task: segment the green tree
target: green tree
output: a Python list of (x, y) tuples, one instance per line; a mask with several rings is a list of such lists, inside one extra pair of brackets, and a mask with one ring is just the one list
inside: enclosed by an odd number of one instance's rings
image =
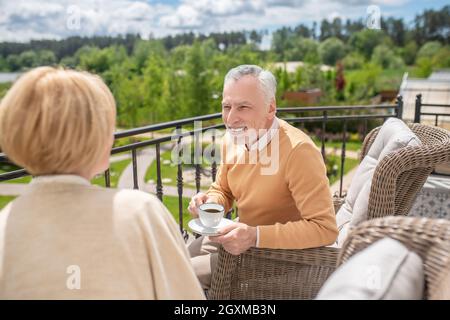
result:
[(414, 41), (409, 41), (401, 51), (402, 56), (404, 61), (407, 65), (413, 65), (416, 58), (416, 55), (418, 50), (417, 45)]
[(338, 60), (342, 59), (345, 55), (345, 47), (344, 43), (340, 40), (336, 38), (329, 38), (321, 43), (318, 48), (319, 54), (323, 63), (330, 65), (335, 65)]
[(185, 69), (186, 73), (185, 82), (187, 90), (187, 103), (186, 107), (188, 108), (187, 113), (193, 115), (193, 116), (205, 114), (212, 110), (212, 94), (209, 87), (208, 81), (210, 72), (207, 67), (203, 49), (199, 41), (195, 41), (190, 50), (187, 57)]
[(149, 114), (150, 123), (155, 123), (165, 121), (171, 119), (170, 115), (174, 115), (174, 113), (170, 111), (171, 107), (169, 103), (169, 87), (168, 83), (169, 79), (167, 71), (164, 67), (164, 60), (158, 54), (154, 53), (149, 56), (145, 64), (146, 66), (143, 71), (142, 78), (142, 83), (140, 87), (143, 104), (143, 108), (144, 112)]
[(396, 69), (404, 67), (404, 63), (401, 57), (395, 55), (395, 53), (387, 46), (383, 44), (381, 44), (376, 47), (373, 52), (371, 60), (374, 63), (384, 68)]
[(20, 58), (18, 55), (14, 54), (11, 54), (7, 56), (6, 61), (9, 71), (17, 71), (21, 69), (21, 63)]
[(346, 55), (342, 62), (343, 62), (344, 68), (349, 70), (356, 69), (361, 69), (365, 63), (365, 59), (364, 58), (360, 53), (356, 52), (351, 52), (347, 55)]
[(423, 58), (427, 59), (431, 59), (442, 47), (441, 43), (440, 43), (436, 41), (432, 41), (425, 43), (419, 50), (417, 54), (417, 59)]
[(370, 59), (371, 56), (375, 47), (382, 43), (386, 41), (386, 37), (383, 31), (379, 30), (367, 29), (354, 33), (350, 38), (349, 41), (350, 46), (354, 49), (363, 54), (366, 59)]
[(38, 53), (38, 64), (43, 66), (44, 65), (53, 65), (55, 64), (57, 59), (56, 58), (55, 54), (52, 51), (48, 50), (40, 50)]
[(28, 51), (22, 52), (19, 56), (20, 66), (23, 68), (32, 68), (37, 66), (38, 64), (38, 57), (35, 51), (30, 50)]

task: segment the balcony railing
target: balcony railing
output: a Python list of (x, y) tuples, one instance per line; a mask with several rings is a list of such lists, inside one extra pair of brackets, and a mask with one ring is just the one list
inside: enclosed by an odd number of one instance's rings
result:
[[(366, 135), (369, 129), (369, 120), (384, 120), (390, 117), (402, 118), (403, 104), (402, 99), (399, 95), (395, 104), (383, 105), (331, 106), (278, 108), (277, 116), (294, 125), (299, 125), (303, 127), (308, 123), (317, 123), (315, 127), (320, 133), (320, 146), (323, 158), (327, 158), (325, 146), (327, 131), (327, 127), (332, 123), (340, 123), (342, 128), (340, 134), (342, 138), (341, 143), (340, 176), (339, 193), (342, 197), (343, 189), (344, 166), (346, 159), (346, 143), (349, 136), (348, 127), (349, 123), (356, 122), (362, 125), (362, 137)], [(140, 189), (137, 171), (138, 166), (137, 151), (154, 145), (156, 152), (156, 196), (163, 202), (164, 189), (161, 172), (161, 146), (168, 143), (172, 143), (180, 150), (183, 137), (192, 136), (197, 147), (199, 143), (197, 138), (200, 133), (208, 131), (212, 132), (212, 144), (216, 143), (216, 129), (224, 129), (220, 113), (213, 114), (156, 124), (132, 129), (115, 133), (115, 140), (144, 134), (155, 133), (161, 130), (173, 129), (174, 133), (143, 141), (136, 142), (113, 148), (111, 154), (115, 155), (120, 153), (131, 152), (133, 175), (133, 189)], [(187, 237), (187, 232), (183, 228), (183, 203), (182, 199), (184, 186), (183, 177), (183, 163), (179, 162), (177, 166), (177, 179), (176, 183), (178, 199), (178, 220), (181, 232)], [(24, 169), (20, 169), (0, 174), (0, 182), (29, 175)], [(195, 161), (195, 184), (197, 193), (201, 188), (202, 165)], [(211, 182), (215, 181), (218, 163), (214, 160), (211, 164)], [(104, 174), (105, 183), (106, 187), (111, 187), (110, 171), (108, 169)], [(209, 125), (200, 129), (192, 128), (197, 121), (206, 121)], [(5, 155), (0, 153), (0, 163), (9, 163)], [(214, 157), (214, 148), (211, 155)], [(185, 127), (190, 129), (182, 131)]]
[[(416, 96), (415, 105), (414, 122), (417, 123), (421, 123), (422, 117), (423, 115), (428, 116), (434, 116), (435, 120), (433, 125), (438, 126), (439, 121), (439, 117), (450, 117), (450, 113), (446, 112), (443, 111), (447, 110), (447, 112), (450, 108), (450, 105), (442, 104), (437, 104), (423, 103), (422, 100), (422, 94), (417, 94)], [(443, 112), (435, 112), (424, 111), (423, 108), (429, 109), (425, 107), (429, 107), (442, 108)]]

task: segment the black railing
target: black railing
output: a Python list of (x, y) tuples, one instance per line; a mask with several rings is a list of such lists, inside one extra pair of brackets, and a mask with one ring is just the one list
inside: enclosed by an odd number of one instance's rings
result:
[(450, 105), (443, 104), (439, 104), (423, 103), (422, 100), (422, 94), (417, 94), (416, 97), (415, 103), (415, 107), (414, 122), (417, 123), (421, 123), (422, 117), (422, 115), (429, 116), (434, 116), (434, 125), (438, 127), (439, 121), (439, 117), (450, 117), (450, 113), (440, 112), (433, 112), (423, 111), (423, 107), (429, 107), (446, 108), (447, 112), (450, 108)]
[[(397, 117), (401, 118), (403, 110), (403, 103), (402, 98), (398, 97), (396, 104), (382, 105), (338, 106), (311, 107), (279, 108), (276, 115), (294, 125), (299, 124), (303, 127), (307, 124), (314, 123), (321, 123), (315, 128), (320, 128), (320, 140), (322, 156), (326, 160), (326, 152), (325, 147), (327, 131), (327, 127), (334, 122), (342, 123), (342, 129), (341, 134), (342, 138), (341, 153), (339, 194), (343, 196), (343, 180), (346, 155), (346, 143), (349, 134), (348, 125), (353, 121), (362, 122), (363, 126), (362, 137), (366, 135), (369, 129), (368, 122), (375, 119), (382, 120), (391, 117)], [(211, 130), (213, 146), (216, 140), (216, 129), (223, 129), (224, 125), (219, 120), (222, 114), (216, 113), (208, 115), (179, 120), (132, 129), (115, 133), (115, 140), (128, 137), (134, 137), (144, 134), (155, 133), (164, 129), (175, 129), (175, 133), (163, 135), (159, 137), (131, 143), (113, 148), (111, 154), (131, 152), (133, 172), (133, 189), (140, 189), (138, 175), (138, 150), (151, 146), (155, 146), (156, 156), (156, 196), (163, 202), (164, 188), (161, 173), (161, 156), (162, 144), (172, 142), (180, 153), (182, 137), (193, 136), (196, 150), (199, 146), (198, 133)], [(178, 213), (180, 230), (187, 236), (186, 230), (183, 229), (183, 194), (184, 189), (183, 174), (183, 163), (179, 162), (177, 166), (177, 179)], [(20, 169), (0, 174), (0, 182), (29, 175), (24, 169)], [(195, 171), (195, 185), (196, 193), (202, 188), (200, 183), (202, 167), (198, 160), (194, 165)], [(211, 182), (215, 181), (218, 162), (214, 160), (211, 164)], [(196, 121), (208, 121), (209, 126), (191, 129)], [(110, 169), (104, 173), (106, 188), (111, 186)], [(8, 163), (8, 160), (4, 154), (0, 154), (0, 163)], [(212, 159), (215, 159), (215, 151), (212, 147)], [(304, 116), (305, 113), (312, 113), (308, 116)], [(190, 128), (183, 132), (182, 128)]]

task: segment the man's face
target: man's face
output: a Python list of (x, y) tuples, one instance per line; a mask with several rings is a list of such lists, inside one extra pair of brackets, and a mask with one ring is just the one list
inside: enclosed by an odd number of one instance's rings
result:
[(223, 90), (222, 113), (223, 120), (230, 134), (233, 136), (245, 137), (248, 144), (248, 139), (253, 140), (252, 138), (256, 133), (258, 137), (262, 134), (258, 130), (265, 129), (269, 129), (272, 123), (276, 110), (275, 101), (272, 101), (268, 107), (264, 94), (259, 85), (259, 80), (252, 76), (245, 76), (236, 81), (232, 80), (226, 83)]

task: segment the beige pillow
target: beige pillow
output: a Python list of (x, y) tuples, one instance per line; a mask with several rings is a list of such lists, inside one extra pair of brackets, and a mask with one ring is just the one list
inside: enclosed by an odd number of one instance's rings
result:
[(402, 244), (398, 241), (387, 237), (376, 242), (353, 256), (336, 270), (325, 283), (321, 289), (316, 299), (333, 300), (413, 300), (422, 299), (424, 288), (424, 277), (423, 264), (421, 258), (415, 253), (409, 250)]
[(346, 196), (345, 201), (336, 215), (338, 226), (343, 231), (340, 235), (336, 244), (338, 247), (342, 245), (342, 241), (346, 238), (346, 232), (348, 225), (355, 226), (361, 222), (367, 220), (368, 203), (372, 180), (375, 169), (380, 161), (389, 153), (407, 146), (418, 146), (421, 144), (420, 140), (401, 119), (393, 118), (389, 118), (380, 129), (367, 154), (361, 162), (356, 171)]

